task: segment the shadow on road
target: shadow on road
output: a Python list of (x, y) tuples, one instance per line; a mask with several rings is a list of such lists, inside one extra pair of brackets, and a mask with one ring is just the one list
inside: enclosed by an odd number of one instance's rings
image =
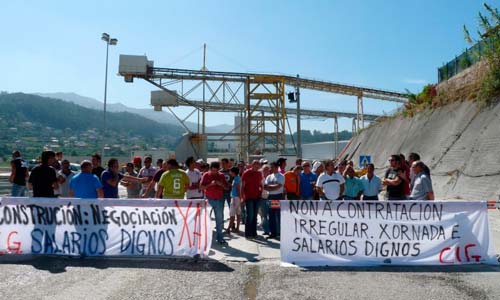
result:
[(66, 272), (66, 267), (77, 267), (103, 269), (112, 268), (122, 268), (161, 269), (200, 272), (232, 272), (235, 270), (223, 263), (214, 260), (204, 259), (196, 261), (190, 258), (169, 258), (147, 257), (135, 258), (119, 257), (91, 257), (81, 258), (77, 257), (73, 258), (53, 256), (30, 256), (4, 256), (0, 257), (0, 264), (31, 265), (36, 269), (43, 270), (53, 273), (61, 273)]
[(300, 270), (304, 272), (381, 272), (404, 273), (463, 273), (500, 272), (500, 266), (486, 265), (464, 265), (460, 266), (455, 266), (383, 266), (361, 267), (304, 267)]

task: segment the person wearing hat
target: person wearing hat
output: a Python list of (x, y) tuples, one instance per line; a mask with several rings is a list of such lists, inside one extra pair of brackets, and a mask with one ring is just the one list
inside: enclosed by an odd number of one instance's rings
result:
[(313, 198), (317, 177), (315, 173), (311, 172), (311, 163), (308, 161), (304, 161), (302, 165), (303, 170), (300, 175), (300, 187), (301, 199), (304, 200), (312, 200)]
[(132, 161), (132, 162), (134, 166), (134, 171), (138, 174), (142, 167), (142, 158), (139, 156), (134, 156), (133, 160)]
[(281, 174), (285, 174), (286, 170), (287, 163), (286, 165), (287, 158), (281, 157), (282, 158), (278, 158), (277, 163), (279, 167), (279, 171)]
[(70, 183), (70, 197), (80, 198), (84, 199), (88, 199), (103, 198), (103, 191), (101, 182), (97, 176), (92, 173), (92, 164), (89, 160), (84, 160), (81, 164), (81, 172), (71, 178)]

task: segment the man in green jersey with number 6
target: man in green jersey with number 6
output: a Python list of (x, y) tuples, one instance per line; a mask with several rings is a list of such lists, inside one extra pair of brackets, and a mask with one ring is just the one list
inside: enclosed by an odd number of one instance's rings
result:
[(185, 171), (179, 170), (179, 166), (178, 162), (174, 159), (167, 160), (168, 170), (161, 177), (160, 181), (158, 183), (158, 189), (156, 193), (156, 198), (160, 198), (161, 194), (163, 199), (184, 199), (185, 192), (186, 192), (190, 182), (189, 178)]

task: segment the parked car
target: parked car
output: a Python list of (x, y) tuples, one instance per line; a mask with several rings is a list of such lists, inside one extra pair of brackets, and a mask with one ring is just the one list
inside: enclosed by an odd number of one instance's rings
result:
[(75, 172), (79, 172), (81, 171), (81, 167), (80, 164), (72, 163), (70, 163), (70, 167), (71, 171)]
[(34, 159), (30, 160), (28, 162), (28, 170), (30, 171), (35, 167), (39, 165), (41, 163), (38, 160)]

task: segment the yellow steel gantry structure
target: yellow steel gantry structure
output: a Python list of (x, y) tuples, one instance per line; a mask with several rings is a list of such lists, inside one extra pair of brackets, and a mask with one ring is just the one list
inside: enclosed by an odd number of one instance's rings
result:
[[(152, 61), (148, 61), (145, 56), (137, 56), (121, 55), (119, 75), (123, 76), (127, 82), (132, 82), (134, 78), (144, 79), (159, 88), (171, 94), (177, 98), (176, 103), (164, 104), (172, 113), (171, 106), (190, 106), (194, 108), (193, 112), (184, 119), (177, 118), (182, 123), (196, 111), (201, 112), (202, 116), (202, 133), (205, 134), (205, 113), (209, 111), (232, 111), (240, 113), (241, 119), (241, 124), (240, 132), (233, 132), (225, 135), (239, 136), (241, 145), (240, 155), (258, 154), (268, 150), (280, 153), (285, 151), (286, 139), (287, 113), (297, 114), (299, 125), (302, 117), (315, 117), (334, 118), (335, 122), (334, 128), (337, 129), (337, 117), (344, 117), (353, 118), (353, 130), (364, 127), (364, 120), (373, 120), (378, 116), (372, 115), (365, 115), (363, 111), (363, 98), (367, 98), (402, 103), (407, 102), (407, 94), (396, 92), (337, 83), (278, 74), (265, 74), (232, 72), (210, 71), (205, 68), (198, 70), (163, 68), (154, 67)], [(355, 96), (358, 103), (357, 113), (350, 113), (320, 110), (301, 110), (299, 105), (296, 110), (285, 107), (287, 85), (297, 89), (307, 89), (346, 95)], [(197, 83), (188, 91), (177, 94), (169, 86), (186, 81)], [(186, 98), (195, 90), (201, 87), (203, 91), (203, 97), (201, 101)], [(242, 89), (244, 93), (243, 100), (238, 95)], [(238, 85), (232, 87), (230, 83)], [(209, 97), (205, 97), (208, 90)], [(136, 63), (141, 60), (145, 63)]]

